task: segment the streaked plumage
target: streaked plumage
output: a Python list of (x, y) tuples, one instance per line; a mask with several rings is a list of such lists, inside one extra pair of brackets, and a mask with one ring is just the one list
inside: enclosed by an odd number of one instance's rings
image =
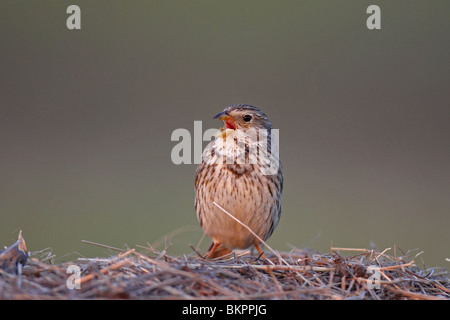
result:
[[(245, 228), (217, 207), (214, 201), (247, 226), (264, 241), (270, 237), (279, 221), (281, 212), (281, 197), (283, 185), (283, 179), (282, 170), (274, 140), (272, 136), (272, 126), (266, 115), (258, 108), (243, 104), (238, 104), (227, 107), (215, 117), (225, 122), (223, 127), (217, 137), (203, 150), (202, 163), (197, 167), (195, 183), (195, 206), (198, 219), (206, 234), (212, 238), (213, 242), (208, 257), (213, 258), (223, 255), (234, 249), (243, 249), (255, 246), (261, 254), (259, 246), (260, 241)], [(267, 135), (258, 135), (258, 130)]]

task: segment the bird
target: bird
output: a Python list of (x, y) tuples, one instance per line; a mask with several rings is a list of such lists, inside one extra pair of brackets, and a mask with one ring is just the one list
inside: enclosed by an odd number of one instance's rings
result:
[(211, 244), (204, 258), (213, 259), (218, 258), (230, 253), (235, 249), (245, 249), (254, 246), (262, 258), (266, 257), (259, 246), (270, 237), (277, 226), (281, 216), (283, 181), (283, 173), (279, 157), (278, 150), (271, 123), (265, 113), (257, 107), (246, 104), (234, 104), (227, 107), (213, 118), (223, 121), (224, 125), (220, 128), (215, 137), (203, 150), (202, 159), (195, 172), (195, 209), (198, 220), (203, 230), (212, 240)]

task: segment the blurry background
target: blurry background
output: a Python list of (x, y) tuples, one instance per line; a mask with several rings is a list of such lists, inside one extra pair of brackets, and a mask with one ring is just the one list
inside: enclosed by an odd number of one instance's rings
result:
[[(202, 235), (193, 207), (195, 164), (175, 166), (170, 159), (171, 150), (178, 143), (170, 140), (173, 129), (185, 128), (192, 132), (194, 120), (203, 120), (203, 130), (222, 126), (213, 116), (229, 104), (248, 103), (262, 108), (280, 132), (280, 149), (285, 177), (282, 220), (268, 244), (279, 250), (308, 247), (328, 253), (331, 245), (346, 247), (369, 247), (375, 244), (379, 250), (394, 246), (406, 252), (417, 247), (426, 266), (449, 266), (445, 259), (450, 256), (450, 199), (449, 8), (449, 1), (226, 1), (1, 1), (0, 7), (0, 245), (13, 244), (21, 228), (30, 251), (51, 247), (60, 260), (76, 259), (78, 253), (86, 256), (109, 255), (108, 250), (80, 243), (84, 239), (118, 247), (153, 244), (174, 254), (190, 253), (189, 244), (196, 245)], [(66, 9), (72, 3), (81, 7), (81, 31), (71, 31), (66, 28)], [(366, 9), (371, 3), (381, 6), (381, 30), (368, 31)]]

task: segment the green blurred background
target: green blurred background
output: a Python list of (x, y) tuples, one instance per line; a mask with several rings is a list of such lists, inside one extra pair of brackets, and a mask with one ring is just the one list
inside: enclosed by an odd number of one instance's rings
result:
[[(213, 116), (231, 103), (248, 103), (262, 108), (280, 131), (280, 148), (285, 178), (282, 219), (268, 244), (281, 251), (308, 247), (328, 253), (331, 244), (344, 247), (369, 247), (375, 244), (379, 250), (394, 246), (406, 252), (417, 247), (426, 266), (450, 266), (444, 259), (450, 256), (450, 93), (449, 1), (316, 1), (3, 1), (0, 5), (0, 196), (0, 245), (10, 245), (22, 229), (30, 251), (51, 247), (59, 260), (77, 259), (78, 254), (87, 256), (110, 255), (108, 250), (80, 243), (84, 239), (118, 247), (152, 244), (175, 255), (192, 252), (188, 244), (196, 245), (202, 236), (193, 207), (195, 164), (175, 166), (169, 157), (175, 143), (170, 138), (173, 130), (184, 127), (193, 133), (193, 120), (203, 120), (203, 130), (221, 125)], [(369, 31), (366, 26), (366, 9), (371, 3), (381, 6), (382, 30)], [(66, 9), (72, 3), (81, 7), (81, 31), (69, 31), (66, 27)]]

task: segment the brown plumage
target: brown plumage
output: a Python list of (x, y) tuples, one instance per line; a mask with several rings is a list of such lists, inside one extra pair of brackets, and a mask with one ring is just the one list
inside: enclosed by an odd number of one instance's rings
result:
[(255, 246), (259, 253), (263, 254), (259, 246), (260, 242), (250, 231), (225, 213), (214, 202), (223, 208), (259, 236), (264, 241), (270, 237), (279, 221), (281, 212), (281, 197), (283, 185), (283, 176), (275, 140), (272, 134), (272, 126), (266, 115), (258, 108), (243, 104), (228, 106), (214, 118), (218, 118), (224, 122), (224, 126), (204, 150), (202, 156), (202, 163), (197, 167), (195, 183), (195, 206), (198, 220), (206, 234), (212, 238), (213, 242), (209, 250), (207, 258), (215, 258), (226, 254), (235, 249), (244, 249)]

